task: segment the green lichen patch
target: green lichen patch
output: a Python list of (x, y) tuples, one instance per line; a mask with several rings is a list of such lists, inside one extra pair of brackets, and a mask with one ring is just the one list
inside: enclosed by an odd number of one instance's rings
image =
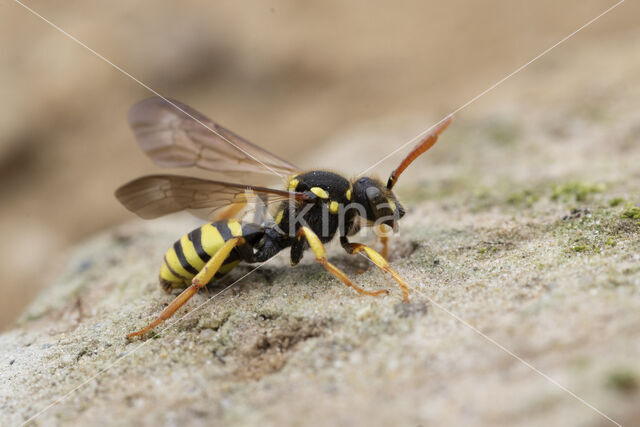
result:
[(581, 245), (573, 246), (571, 248), (572, 251), (577, 252), (585, 252), (592, 248), (596, 248), (592, 246), (591, 248), (588, 246), (584, 244)]
[(635, 370), (625, 367), (619, 367), (608, 372), (606, 380), (607, 386), (617, 391), (627, 393), (635, 392), (638, 389), (639, 383), (638, 375)]
[(532, 207), (534, 203), (541, 199), (541, 194), (531, 189), (526, 189), (521, 191), (510, 194), (507, 198), (507, 203), (513, 205), (523, 205), (527, 207)]
[(622, 197), (615, 197), (609, 200), (609, 206), (611, 207), (615, 207), (624, 203), (625, 199)]
[(610, 250), (617, 246), (619, 242), (626, 240), (634, 234), (636, 230), (612, 208), (606, 207), (591, 209), (574, 209), (557, 222), (553, 233), (560, 244), (564, 243), (567, 253), (572, 254), (596, 254), (606, 250)]
[(571, 181), (563, 184), (556, 184), (552, 186), (551, 199), (555, 201), (566, 201), (564, 202), (572, 201), (583, 202), (587, 200), (592, 194), (605, 192), (606, 185), (602, 183), (588, 183), (577, 181)]
[(636, 220), (640, 219), (640, 207), (636, 206), (629, 206), (625, 208), (625, 209), (622, 213), (622, 217), (625, 218)]

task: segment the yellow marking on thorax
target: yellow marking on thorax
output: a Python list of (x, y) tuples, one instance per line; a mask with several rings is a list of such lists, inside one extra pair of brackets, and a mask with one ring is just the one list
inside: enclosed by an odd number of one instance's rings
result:
[(166, 252), (165, 256), (168, 264), (170, 268), (178, 274), (185, 278), (190, 279), (194, 277), (194, 274), (189, 272), (183, 267), (178, 258), (174, 248), (173, 247)]
[(331, 213), (335, 214), (338, 212), (339, 206), (338, 202), (334, 201), (331, 201), (329, 205), (329, 209)]
[(313, 187), (309, 190), (317, 196), (323, 199), (328, 199), (329, 197), (329, 193), (320, 187)]
[(242, 235), (242, 228), (240, 223), (236, 220), (230, 220), (226, 223), (229, 228), (231, 232), (234, 237), (241, 237)]
[(288, 188), (289, 191), (295, 191), (299, 183), (299, 180), (295, 178), (294, 178), (289, 181)]
[(284, 210), (279, 210), (277, 214), (275, 220), (276, 224), (280, 224), (282, 220), (284, 212)]
[(215, 255), (216, 252), (221, 248), (224, 243), (224, 240), (217, 229), (211, 224), (205, 224), (201, 229), (201, 243), (204, 250), (211, 256)]
[(345, 194), (348, 201), (349, 200), (350, 202), (351, 198), (352, 191), (350, 187), (346, 192)]
[(188, 235), (184, 235), (180, 240), (180, 244), (182, 248), (185, 257), (188, 263), (194, 268), (199, 271), (204, 267), (205, 263), (198, 255), (195, 248), (193, 244), (189, 239)]

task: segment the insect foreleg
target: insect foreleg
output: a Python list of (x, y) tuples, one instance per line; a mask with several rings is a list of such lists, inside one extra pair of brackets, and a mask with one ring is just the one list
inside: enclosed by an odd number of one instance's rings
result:
[(371, 248), (361, 243), (350, 243), (345, 235), (340, 238), (341, 246), (350, 254), (355, 254), (362, 251), (382, 270), (390, 274), (402, 289), (404, 302), (408, 302), (408, 294), (409, 288), (405, 281), (391, 268), (389, 264), (383, 256)]

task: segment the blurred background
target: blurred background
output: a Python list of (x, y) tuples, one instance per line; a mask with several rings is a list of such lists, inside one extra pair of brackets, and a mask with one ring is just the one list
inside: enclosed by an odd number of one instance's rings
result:
[[(250, 1), (84, 1), (64, 2), (28, 1), (30, 7), (161, 94), (191, 105), (232, 130), (303, 167), (327, 165), (322, 144), (358, 125), (390, 122), (395, 116), (425, 117), (421, 128), (388, 140), (389, 152), (448, 112), (454, 110), (615, 3), (601, 0), (531, 1), (522, 0), (369, 2), (364, 0), (350, 1), (297, 2), (292, 0)], [(126, 113), (133, 104), (151, 93), (11, 0), (0, 1), (0, 233), (2, 240), (0, 247), (0, 328), (6, 327), (64, 264), (67, 248), (90, 235), (133, 218), (113, 197), (114, 189), (138, 175), (159, 171), (140, 151), (126, 123)], [(568, 54), (596, 44), (614, 49), (638, 34), (639, 5), (627, 2), (468, 108), (468, 113), (500, 103), (502, 96), (524, 84), (535, 95), (536, 75), (563, 66)], [(362, 148), (362, 164), (370, 164), (387, 154)], [(597, 79), (598, 74), (586, 66), (576, 78)], [(398, 159), (390, 159), (379, 167), (384, 177)]]

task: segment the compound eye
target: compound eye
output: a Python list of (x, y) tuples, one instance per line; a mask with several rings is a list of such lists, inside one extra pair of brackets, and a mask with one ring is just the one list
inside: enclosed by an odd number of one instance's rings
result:
[(369, 203), (369, 206), (376, 219), (385, 216), (393, 216), (393, 212), (389, 206), (388, 200), (379, 188), (371, 186), (373, 187), (368, 187), (365, 191), (366, 196)]
[(374, 187), (368, 187), (365, 191), (366, 196), (370, 203), (372, 203), (378, 199), (379, 199), (381, 195), (381, 191), (378, 188)]
[(403, 206), (398, 203), (397, 205), (398, 211), (398, 217), (401, 218), (405, 215), (406, 212)]

